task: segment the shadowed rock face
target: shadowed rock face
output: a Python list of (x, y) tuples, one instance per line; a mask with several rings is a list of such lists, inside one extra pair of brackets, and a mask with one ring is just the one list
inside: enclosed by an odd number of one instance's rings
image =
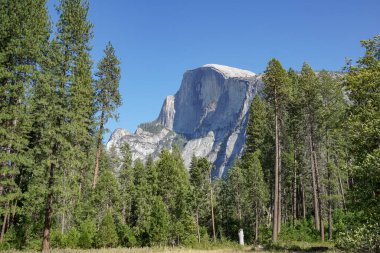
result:
[(134, 158), (140, 158), (144, 159), (150, 154), (156, 156), (161, 148), (176, 144), (181, 146), (186, 166), (190, 165), (192, 155), (205, 156), (214, 164), (214, 176), (223, 176), (236, 158), (242, 153), (245, 139), (245, 131), (247, 123), (250, 103), (255, 95), (262, 87), (261, 76), (248, 71), (216, 64), (208, 64), (196, 69), (185, 72), (179, 91), (173, 96), (168, 96), (165, 100), (159, 116), (155, 121), (140, 125), (135, 134), (131, 134), (120, 129), (116, 130), (112, 135), (107, 145), (108, 150), (114, 144), (117, 149), (125, 141), (130, 144)]

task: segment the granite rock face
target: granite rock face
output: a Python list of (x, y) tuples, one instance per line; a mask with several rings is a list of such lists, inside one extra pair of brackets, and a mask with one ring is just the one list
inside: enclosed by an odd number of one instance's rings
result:
[(123, 142), (127, 142), (131, 145), (133, 159), (139, 158), (145, 160), (149, 154), (156, 158), (161, 149), (176, 144), (182, 148), (182, 153), (186, 166), (190, 165), (192, 155), (207, 157), (214, 165), (213, 175), (219, 177), (224, 175), (229, 167), (231, 167), (235, 159), (242, 154), (250, 104), (253, 98), (263, 87), (261, 76), (249, 71), (216, 64), (208, 64), (199, 68), (185, 72), (179, 91), (173, 96), (168, 96), (165, 100), (158, 118), (153, 122), (141, 124), (134, 135), (123, 129), (116, 129), (107, 144), (107, 149), (114, 145), (117, 150)]

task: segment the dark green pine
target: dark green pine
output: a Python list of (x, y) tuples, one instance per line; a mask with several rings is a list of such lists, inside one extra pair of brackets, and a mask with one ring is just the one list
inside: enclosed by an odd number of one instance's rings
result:
[(96, 73), (97, 80), (95, 82), (95, 91), (96, 95), (95, 100), (96, 109), (98, 114), (98, 121), (99, 127), (96, 139), (97, 144), (96, 149), (95, 166), (93, 176), (93, 180), (92, 187), (96, 188), (97, 179), (99, 172), (99, 161), (101, 149), (100, 150), (105, 130), (105, 125), (109, 119), (117, 118), (115, 111), (122, 103), (119, 90), (120, 74), (120, 62), (115, 55), (115, 51), (111, 43), (109, 42), (104, 51), (105, 55), (98, 65), (98, 69)]
[(0, 2), (0, 21), (1, 25), (0, 32), (0, 148), (2, 151), (0, 153), (1, 174), (0, 179), (0, 220), (1, 228), (0, 241), (2, 240), (5, 233), (10, 224), (6, 221), (10, 214), (10, 209), (19, 210), (15, 209), (16, 203), (21, 197), (21, 188), (25, 189), (27, 181), (19, 179), (24, 179), (31, 162), (28, 148), (29, 140), (29, 133), (31, 129), (30, 100), (30, 90), (35, 84), (38, 78), (39, 66), (42, 55), (42, 50), (47, 41), (49, 34), (49, 23), (44, 0), (32, 0), (22, 1), (15, 0), (9, 1), (5, 0)]

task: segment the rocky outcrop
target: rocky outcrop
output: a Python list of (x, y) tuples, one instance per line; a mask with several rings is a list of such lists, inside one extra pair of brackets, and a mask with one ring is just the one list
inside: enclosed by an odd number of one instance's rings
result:
[(175, 97), (171, 95), (169, 96), (167, 96), (164, 102), (158, 118), (157, 121), (158, 122), (163, 126), (171, 130), (173, 129), (173, 125), (175, 113)]
[(214, 165), (213, 175), (219, 177), (226, 173), (226, 169), (232, 166), (233, 162), (242, 152), (245, 139), (245, 131), (247, 123), (250, 104), (253, 98), (262, 87), (261, 76), (249, 71), (216, 64), (208, 64), (199, 68), (185, 72), (179, 91), (173, 96), (168, 96), (165, 100), (158, 118), (150, 123), (141, 124), (135, 134), (131, 134), (124, 130), (118, 129), (113, 133), (107, 145), (108, 150), (114, 144), (117, 150), (124, 141), (130, 144), (134, 159), (140, 158), (144, 160), (150, 154), (156, 156), (163, 147), (169, 147), (174, 144), (180, 145), (186, 166), (190, 165), (192, 155), (207, 157)]

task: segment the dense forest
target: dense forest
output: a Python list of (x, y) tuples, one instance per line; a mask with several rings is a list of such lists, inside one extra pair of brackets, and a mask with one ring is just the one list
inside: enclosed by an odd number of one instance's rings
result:
[(252, 100), (246, 135), (245, 153), (230, 169), (225, 179), (211, 178), (212, 164), (204, 157), (193, 157), (189, 171), (185, 166), (178, 146), (163, 151), (155, 162), (151, 156), (144, 165), (139, 159), (133, 162), (129, 145), (125, 144), (118, 155), (112, 148), (108, 153), (102, 143), (108, 120), (117, 118), (116, 110), (122, 101), (119, 91), (120, 63), (111, 42), (105, 46), (103, 59), (94, 66), (91, 56), (92, 25), (88, 19), (89, 2), (85, 0), (61, 0), (57, 9), (60, 18), (54, 25), (49, 18), (45, 0), (1, 0), (0, 5), (0, 226), (0, 249), (17, 249), (84, 248), (158, 246), (171, 245), (189, 246), (236, 242), (239, 229), (243, 229), (246, 243), (272, 246), (281, 241), (330, 241), (340, 249), (380, 251), (380, 35), (361, 42), (366, 52), (357, 62), (348, 62), (341, 72), (315, 71), (305, 62), (301, 71), (285, 70), (276, 58), (269, 61), (263, 78), (265, 89)]

